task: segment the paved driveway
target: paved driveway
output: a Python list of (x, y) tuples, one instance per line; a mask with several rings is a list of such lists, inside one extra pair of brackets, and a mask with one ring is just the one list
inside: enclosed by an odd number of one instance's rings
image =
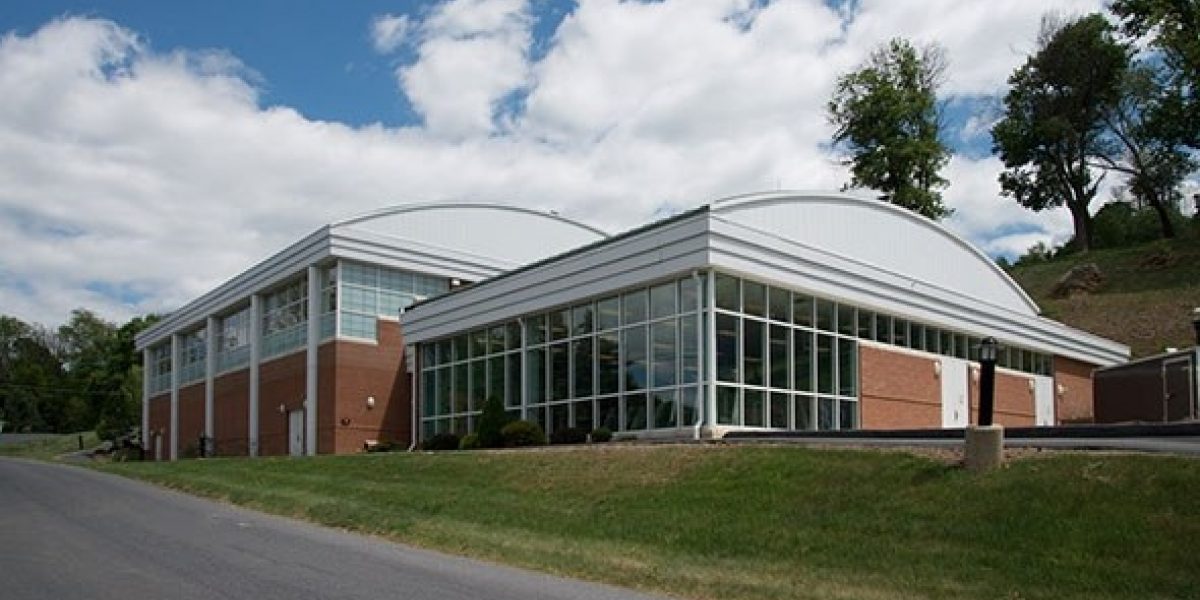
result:
[(294, 600), (307, 598), (448, 600), (483, 599), (574, 599), (583, 600), (651, 598), (625, 590), (575, 581), (453, 557), (236, 508), (82, 468), (0, 458), (0, 598), (7, 600), (59, 599), (118, 600), (129, 598)]

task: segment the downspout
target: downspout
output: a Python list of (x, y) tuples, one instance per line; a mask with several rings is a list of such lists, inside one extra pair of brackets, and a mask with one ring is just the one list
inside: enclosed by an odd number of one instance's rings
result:
[[(420, 368), (415, 368), (410, 378), (411, 382), (410, 402), (411, 406), (410, 427), (410, 445), (407, 449), (407, 453), (414, 451), (418, 443), (417, 435), (418, 433), (418, 405), (419, 399), (417, 395), (418, 389), (418, 378), (420, 375)], [(414, 356), (414, 365), (419, 367), (418, 358)]]
[[(705, 302), (699, 270), (693, 269), (692, 274), (696, 289), (696, 301), (697, 305), (696, 322), (697, 377), (700, 384), (704, 379), (703, 356), (703, 341), (704, 337), (703, 318), (704, 313), (703, 308)], [(699, 441), (701, 437), (700, 433), (704, 422), (704, 394), (700, 393), (702, 386), (698, 386), (696, 395), (697, 417), (693, 433), (693, 439)]]

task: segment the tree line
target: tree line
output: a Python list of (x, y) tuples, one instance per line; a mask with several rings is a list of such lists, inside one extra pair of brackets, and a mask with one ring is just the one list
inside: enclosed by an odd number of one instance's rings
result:
[[(1072, 248), (1085, 253), (1095, 245), (1092, 209), (1102, 182), (1109, 177), (1121, 178), (1120, 190), (1137, 210), (1153, 212), (1162, 238), (1176, 237), (1182, 181), (1197, 169), (1200, 135), (1200, 0), (1115, 0), (1107, 13), (1068, 17), (1046, 14), (1032, 54), (1010, 75), (1000, 117), (991, 130), (992, 150), (1006, 167), (999, 177), (1000, 193), (1035, 211), (1064, 206), (1071, 212), (1074, 229)], [(946, 66), (946, 52), (935, 43), (919, 48), (905, 39), (896, 39), (875, 50), (860, 67), (838, 78), (827, 114), (835, 128), (833, 144), (845, 152), (852, 179), (846, 186), (873, 188), (883, 193), (883, 199), (936, 220), (951, 213), (940, 195), (947, 183), (937, 172), (949, 161), (950, 151), (942, 139), (942, 109), (937, 97)]]
[(121, 325), (110, 322), (85, 309), (75, 309), (66, 323), (56, 328), (48, 328), (36, 323), (26, 323), (12, 316), (0, 315), (0, 421), (4, 422), (4, 431), (65, 433), (95, 429), (102, 438), (110, 439), (140, 424), (142, 385), (142, 362), (134, 344), (134, 337), (159, 319), (153, 315), (136, 317)]

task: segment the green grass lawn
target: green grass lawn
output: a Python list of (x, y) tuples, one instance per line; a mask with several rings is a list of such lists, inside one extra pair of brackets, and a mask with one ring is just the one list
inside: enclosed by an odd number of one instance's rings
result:
[(1053, 454), (1020, 460), (997, 472), (977, 477), (938, 461), (902, 453), (781, 447), (635, 446), (536, 452), (469, 452), (321, 457), (313, 459), (237, 459), (104, 465), (106, 470), (268, 511), (473, 557), (691, 598), (1198, 598), (1200, 587), (1200, 462), (1183, 458), (1108, 454)]
[(52, 459), (62, 454), (79, 450), (78, 436), (82, 435), (84, 439), (84, 448), (94, 448), (100, 441), (94, 432), (83, 432), (79, 433), (64, 434), (48, 438), (13, 444), (0, 445), (0, 456), (9, 456), (47, 460)]

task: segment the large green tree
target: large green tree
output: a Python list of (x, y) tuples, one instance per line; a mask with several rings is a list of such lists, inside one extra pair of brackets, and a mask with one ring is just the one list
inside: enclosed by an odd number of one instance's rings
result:
[(847, 152), (852, 178), (848, 187), (864, 187), (882, 191), (887, 201), (934, 219), (949, 215), (940, 192), (947, 182), (937, 173), (948, 161), (949, 151), (940, 139), (940, 121), (937, 93), (945, 67), (944, 51), (933, 45), (918, 49), (905, 39), (895, 39), (873, 52), (865, 63), (856, 70), (838, 78), (832, 99), (828, 104), (828, 115), (835, 128), (833, 143)]
[(1044, 19), (1038, 50), (1009, 78), (1010, 89), (1004, 99), (1004, 115), (992, 130), (994, 148), (1006, 167), (999, 177), (1002, 192), (1034, 211), (1065, 205), (1073, 217), (1076, 247), (1083, 251), (1090, 250), (1092, 243), (1089, 209), (1105, 172), (1096, 165), (1098, 157), (1110, 157), (1119, 151), (1107, 130), (1106, 117), (1121, 96), (1122, 84), (1130, 63), (1129, 50), (1114, 38), (1112, 26), (1100, 15), (1090, 15), (1062, 24)]
[(1132, 40), (1147, 39), (1155, 65), (1163, 72), (1163, 92), (1151, 108), (1150, 124), (1159, 130), (1155, 134), (1194, 148), (1200, 148), (1200, 0), (1115, 0), (1110, 7), (1121, 20), (1121, 31)]

